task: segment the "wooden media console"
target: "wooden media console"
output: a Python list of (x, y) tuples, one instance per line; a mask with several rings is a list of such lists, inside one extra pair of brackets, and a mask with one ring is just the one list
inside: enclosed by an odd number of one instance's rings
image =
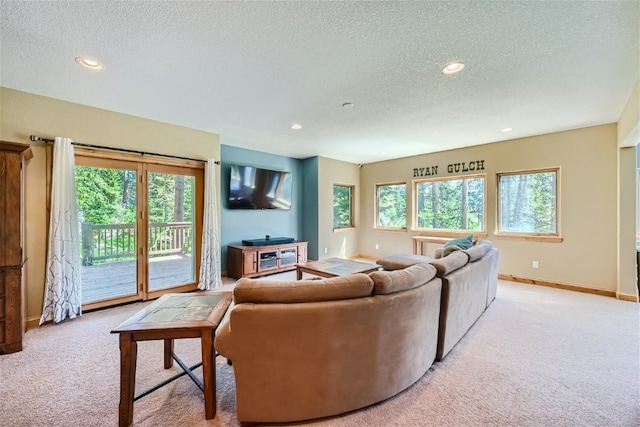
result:
[(307, 242), (291, 242), (291, 243), (255, 246), (233, 245), (228, 245), (227, 268), (227, 276), (236, 278), (252, 277), (292, 270), (295, 270), (298, 263), (303, 263), (307, 261)]

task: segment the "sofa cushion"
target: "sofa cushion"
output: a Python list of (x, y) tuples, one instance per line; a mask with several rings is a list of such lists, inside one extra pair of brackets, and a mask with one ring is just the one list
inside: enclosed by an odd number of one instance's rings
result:
[(462, 249), (469, 249), (473, 244), (473, 235), (471, 234), (466, 236), (455, 239), (450, 240), (445, 243), (444, 247), (446, 248), (450, 246), (454, 246), (454, 245), (459, 247)]
[(430, 262), (436, 269), (438, 277), (442, 277), (466, 265), (469, 261), (469, 256), (463, 251), (455, 251), (447, 256)]
[(492, 243), (488, 240), (479, 240), (475, 245), (468, 249), (463, 251), (469, 256), (469, 262), (475, 261), (481, 258), (492, 249)]
[(376, 263), (382, 266), (384, 270), (396, 270), (403, 269), (412, 265), (422, 263), (427, 263), (432, 260), (432, 258), (420, 255), (410, 254), (393, 254), (395, 255), (390, 255), (377, 260)]
[(415, 264), (405, 268), (392, 271), (378, 271), (370, 273), (370, 276), (373, 280), (374, 284), (373, 295), (389, 294), (406, 290), (418, 287), (432, 279), (436, 274), (436, 268), (430, 264), (424, 263), (419, 264)]
[(237, 282), (233, 292), (235, 303), (297, 303), (340, 300), (370, 296), (373, 288), (373, 281), (367, 274), (360, 273), (317, 280), (301, 280), (297, 281), (289, 280), (283, 281), (243, 278)]

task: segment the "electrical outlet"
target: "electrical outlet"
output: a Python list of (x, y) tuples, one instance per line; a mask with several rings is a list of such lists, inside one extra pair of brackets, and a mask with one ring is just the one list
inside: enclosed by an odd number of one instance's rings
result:
[(379, 248), (379, 244), (376, 244), (375, 247), (376, 250), (380, 249)]
[(537, 261), (533, 261), (533, 263), (532, 267), (535, 269), (539, 268), (539, 262)]
[(325, 247), (324, 249), (324, 253), (327, 254), (328, 252), (328, 248)]

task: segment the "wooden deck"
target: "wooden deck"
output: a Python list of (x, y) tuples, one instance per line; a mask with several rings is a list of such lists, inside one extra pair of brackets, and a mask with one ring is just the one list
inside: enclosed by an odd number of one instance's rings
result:
[[(136, 294), (137, 285), (136, 268), (135, 260), (112, 262), (82, 267), (82, 303), (87, 303)], [(150, 290), (156, 290), (175, 285), (193, 282), (195, 278), (195, 270), (192, 257), (183, 255), (171, 255), (149, 259)]]

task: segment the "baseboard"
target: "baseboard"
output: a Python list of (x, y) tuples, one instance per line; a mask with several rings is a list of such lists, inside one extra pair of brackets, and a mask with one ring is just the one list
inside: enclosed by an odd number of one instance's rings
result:
[(640, 302), (638, 296), (633, 294), (629, 294), (620, 292), (617, 292), (616, 294), (617, 299), (633, 302)]
[(545, 280), (529, 278), (503, 274), (499, 274), (498, 278), (502, 280), (506, 280), (521, 283), (531, 284), (568, 290), (607, 296), (617, 298), (616, 291), (583, 287), (583, 286), (576, 285), (558, 282), (553, 282)]
[(356, 259), (357, 258), (375, 260), (379, 259), (379, 257), (377, 257), (370, 255), (359, 254), (357, 255), (349, 257), (352, 259)]
[(27, 330), (36, 328), (39, 326), (40, 318), (41, 317), (31, 317), (26, 319), (26, 328)]

